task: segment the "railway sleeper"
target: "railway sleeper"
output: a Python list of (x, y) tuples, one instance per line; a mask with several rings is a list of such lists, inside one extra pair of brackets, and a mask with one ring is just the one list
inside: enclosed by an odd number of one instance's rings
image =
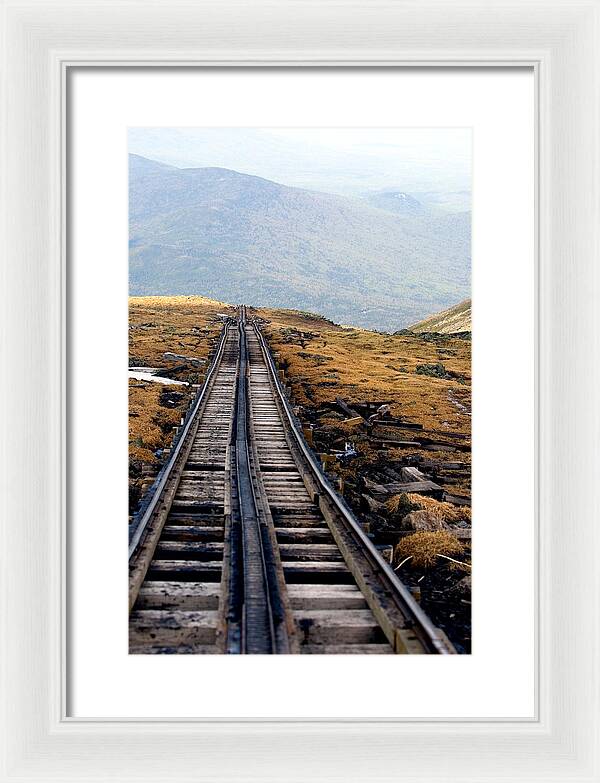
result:
[(168, 541), (222, 542), (224, 538), (224, 526), (176, 525), (168, 524), (162, 530), (161, 540)]
[(279, 547), (280, 554), (283, 562), (290, 561), (331, 562), (344, 562), (338, 547), (334, 544), (321, 543), (313, 544), (302, 543), (286, 544), (281, 543)]
[(221, 588), (218, 583), (159, 581), (145, 583), (140, 590), (135, 609), (174, 609), (190, 611), (217, 610), (220, 602)]
[(278, 529), (285, 529), (300, 528), (305, 529), (309, 528), (316, 529), (323, 529), (330, 530), (321, 517), (316, 515), (287, 515), (275, 514), (273, 516), (274, 526)]
[(356, 654), (360, 655), (371, 654), (394, 654), (390, 645), (386, 643), (371, 643), (369, 644), (338, 644), (334, 645), (324, 644), (306, 644), (302, 646), (301, 650), (303, 654)]
[(191, 654), (195, 655), (206, 654), (214, 654), (220, 652), (215, 645), (189, 644), (173, 646), (163, 645), (141, 644), (134, 644), (129, 647), (129, 654), (154, 654), (158, 655), (169, 654)]
[(223, 514), (205, 513), (176, 513), (169, 513), (167, 520), (167, 525), (187, 526), (189, 525), (207, 527), (223, 527), (225, 523), (225, 518)]
[(151, 564), (146, 578), (153, 581), (204, 582), (221, 582), (222, 561), (179, 560), (175, 559), (154, 559)]
[(182, 478), (193, 478), (200, 474), (215, 472), (221, 472), (225, 470), (224, 462), (199, 462), (188, 460), (186, 463), (185, 468), (182, 474)]
[(323, 519), (314, 503), (308, 500), (305, 504), (295, 504), (291, 506), (288, 504), (269, 504), (270, 506), (271, 515), (275, 518), (296, 517), (317, 517), (321, 523), (323, 523)]
[[(267, 462), (260, 462), (261, 471), (265, 471), (271, 473), (279, 472), (283, 473), (293, 471), (296, 467), (295, 463), (290, 459), (282, 459), (281, 461)], [(269, 459), (273, 459), (273, 455), (269, 455)]]
[(216, 640), (216, 633), (219, 614), (215, 611), (190, 611), (172, 610), (134, 609), (130, 616), (129, 640), (132, 645), (141, 645), (146, 644), (171, 646), (205, 644), (214, 644)]
[(386, 637), (370, 611), (361, 609), (343, 610), (312, 609), (310, 610), (299, 610), (294, 613), (296, 624), (299, 630), (300, 645), (309, 644), (355, 644), (386, 643)]
[(343, 562), (318, 562), (296, 561), (284, 561), (282, 565), (286, 582), (288, 585), (302, 583), (325, 584), (350, 584), (355, 585), (355, 581), (352, 575)]
[(359, 589), (355, 585), (341, 584), (289, 584), (287, 590), (293, 610), (312, 610), (316, 609), (329, 610), (356, 609), (367, 609), (368, 605)]
[(158, 544), (156, 550), (156, 556), (160, 559), (205, 560), (206, 561), (214, 560), (223, 556), (224, 544), (219, 542), (186, 541), (166, 540), (161, 539)]
[(184, 514), (189, 516), (191, 514), (201, 514), (209, 512), (213, 512), (223, 516), (224, 514), (224, 506), (223, 501), (201, 500), (203, 501), (187, 500), (182, 500), (175, 498), (170, 510), (170, 514)]
[(333, 544), (334, 540), (328, 527), (323, 526), (321, 527), (276, 527), (275, 531), (279, 544), (294, 543), (304, 543), (308, 544), (325, 543), (329, 543)]

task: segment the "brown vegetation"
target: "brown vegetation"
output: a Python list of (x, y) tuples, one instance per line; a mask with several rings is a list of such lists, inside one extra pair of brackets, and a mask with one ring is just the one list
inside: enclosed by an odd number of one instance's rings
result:
[[(340, 327), (320, 318), (290, 311), (264, 309), (256, 312), (269, 320), (265, 330), (272, 348), (277, 352), (290, 377), (295, 401), (301, 405), (311, 405), (335, 400), (336, 396), (342, 396), (349, 402), (372, 398), (390, 399), (393, 413), (421, 422), (428, 428), (451, 432), (470, 433), (470, 421), (447, 396), (450, 390), (462, 397), (471, 377), (470, 342), (446, 336), (430, 342), (417, 335), (390, 335), (349, 327)], [(452, 379), (434, 379), (415, 373), (418, 365), (442, 362), (448, 372), (456, 374)]]
[[(402, 579), (421, 591), (423, 607), (465, 653), (470, 650), (470, 589), (463, 583), (460, 594), (454, 589), (468, 565), (459, 565), (444, 557), (465, 562), (470, 548), (451, 533), (470, 526), (471, 512), (469, 505), (459, 505), (414, 492), (389, 491), (382, 485), (406, 482), (405, 466), (415, 466), (450, 495), (470, 496), (471, 341), (446, 335), (384, 334), (335, 324), (317, 315), (289, 310), (248, 308), (250, 314), (262, 319), (265, 336), (291, 391), (291, 399), (302, 422), (311, 427), (315, 452), (327, 455), (327, 469), (333, 479), (344, 479), (344, 496), (376, 543), (395, 547), (396, 564), (410, 555), (410, 568), (403, 567)], [(200, 297), (135, 297), (130, 299), (129, 366), (167, 367), (162, 355), (167, 351), (205, 359), (222, 328), (217, 313), (234, 313), (230, 306)], [(148, 482), (148, 471), (156, 472), (160, 462), (154, 452), (170, 445), (173, 429), (189, 402), (166, 409), (161, 400), (163, 389), (194, 390), (190, 387), (160, 387), (154, 383), (130, 383), (130, 485), (134, 499)], [(192, 384), (202, 382), (203, 369), (186, 368), (175, 376)], [(369, 421), (373, 403), (388, 403), (387, 414), (374, 424)], [(335, 458), (349, 441), (358, 454), (346, 462)], [(415, 428), (402, 429), (402, 422), (411, 423)], [(407, 537), (406, 530), (421, 530)]]
[[(471, 522), (471, 508), (463, 506), (456, 506), (450, 503), (439, 501), (423, 495), (409, 493), (405, 495), (407, 501), (418, 509), (425, 510), (438, 516), (443, 522), (452, 523), (463, 521)], [(393, 495), (386, 504), (388, 509), (392, 512), (397, 512), (402, 502), (402, 495)]]
[[(267, 321), (264, 330), (269, 342), (288, 378), (294, 402), (323, 435), (326, 441), (342, 443), (348, 437), (358, 444), (360, 455), (357, 465), (379, 462), (385, 447), (385, 458), (391, 462), (410, 454), (446, 462), (457, 459), (455, 447), (460, 444), (460, 460), (465, 463), (465, 469), (454, 476), (454, 491), (470, 495), (471, 359), (471, 342), (449, 336), (425, 337), (404, 334), (390, 335), (337, 325), (317, 316), (289, 310), (259, 309), (254, 313)], [(366, 423), (353, 423), (325, 408), (341, 396), (349, 405), (370, 400), (390, 402), (390, 415), (423, 425), (422, 434), (441, 443), (438, 451), (411, 446), (382, 445), (378, 439), (412, 440), (412, 435), (381, 423), (369, 438)], [(442, 362), (449, 377), (433, 377), (416, 372), (419, 366)], [(316, 421), (311, 418), (311, 411), (319, 411)], [(348, 477), (342, 469), (340, 475)]]
[[(398, 566), (404, 562), (412, 568), (427, 569), (437, 565), (440, 556), (456, 559), (464, 553), (464, 546), (450, 533), (446, 531), (424, 531), (415, 533), (402, 539), (394, 550), (394, 561)], [(449, 562), (455, 566), (468, 570), (468, 564), (453, 563), (451, 559)]]
[[(169, 352), (205, 359), (220, 331), (221, 323), (216, 314), (234, 311), (230, 306), (198, 296), (183, 297), (129, 297), (129, 366), (163, 367), (168, 374), (176, 363), (165, 361), (162, 354)], [(130, 513), (134, 512), (145, 487), (149, 484), (164, 460), (158, 453), (169, 447), (173, 438), (173, 428), (177, 426), (190, 403), (194, 390), (191, 385), (201, 383), (203, 370), (189, 366), (177, 370), (177, 379), (186, 382), (189, 386), (173, 386), (137, 380), (129, 380), (129, 489)]]
[(233, 308), (229, 305), (199, 296), (176, 296), (172, 297), (129, 297), (129, 366), (146, 366), (159, 367), (166, 364), (162, 354), (168, 351), (203, 358), (207, 356), (212, 341), (219, 333), (221, 324), (217, 316), (219, 312), (234, 313)]
[[(291, 392), (291, 398), (302, 421), (311, 427), (315, 452), (327, 455), (327, 469), (333, 479), (342, 478), (345, 497), (377, 545), (390, 545), (411, 556), (411, 568), (403, 568), (402, 579), (416, 591), (424, 608), (462, 652), (470, 652), (470, 589), (465, 581), (459, 591), (455, 589), (464, 572), (468, 570), (470, 510), (471, 472), (471, 340), (450, 335), (402, 333), (391, 335), (336, 325), (318, 316), (287, 310), (261, 309), (253, 312), (267, 322), (262, 326)], [(411, 492), (388, 494), (385, 485), (409, 481), (403, 470), (414, 465), (425, 477), (442, 487), (437, 497)], [(388, 403), (388, 412), (375, 424), (368, 421), (376, 403)], [(349, 441), (358, 454), (350, 460), (335, 459)], [(461, 505), (437, 499), (444, 494), (461, 496)], [(403, 421), (414, 426), (402, 429)], [(407, 536), (407, 530), (421, 531)]]

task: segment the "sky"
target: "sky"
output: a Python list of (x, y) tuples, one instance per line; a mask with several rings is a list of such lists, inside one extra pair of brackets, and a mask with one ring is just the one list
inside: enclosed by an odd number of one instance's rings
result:
[(357, 197), (388, 189), (409, 192), (427, 202), (455, 211), (470, 208), (472, 141), (471, 128), (137, 128), (129, 128), (128, 137), (129, 152), (179, 167), (222, 167), (267, 178), (286, 185)]

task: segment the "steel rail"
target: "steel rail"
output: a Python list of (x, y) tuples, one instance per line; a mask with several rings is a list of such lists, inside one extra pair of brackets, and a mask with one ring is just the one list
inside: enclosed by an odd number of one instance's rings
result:
[(141, 518), (134, 527), (130, 534), (129, 548), (128, 553), (129, 561), (134, 556), (144, 539), (146, 530), (160, 500), (163, 491), (174, 470), (179, 457), (190, 432), (199, 410), (205, 399), (210, 384), (222, 357), (229, 327), (227, 323), (222, 327), (219, 343), (201, 389), (192, 407), (188, 413), (187, 421), (182, 432), (161, 473), (161, 477), (155, 489), (151, 499)]
[(345, 524), (374, 564), (398, 602), (401, 612), (411, 624), (414, 630), (421, 631), (422, 641), (429, 645), (429, 651), (438, 654), (456, 654), (455, 649), (443, 633), (435, 626), (391, 568), (383, 559), (372, 542), (364, 532), (353, 512), (333, 488), (321, 468), (307, 444), (301, 430), (301, 426), (291, 407), (279, 378), (273, 358), (262, 333), (254, 321), (251, 322), (257, 336), (271, 377), (296, 444), (312, 470), (313, 477), (343, 518)]
[(281, 598), (276, 580), (274, 558), (266, 528), (259, 511), (251, 468), (250, 452), (248, 366), (248, 350), (245, 330), (246, 322), (245, 308), (240, 306), (239, 327), (239, 356), (235, 418), (235, 479), (237, 498), (237, 512), (241, 526), (243, 596), (240, 651), (245, 654), (266, 654), (289, 653), (289, 641), (283, 627), (284, 616)]

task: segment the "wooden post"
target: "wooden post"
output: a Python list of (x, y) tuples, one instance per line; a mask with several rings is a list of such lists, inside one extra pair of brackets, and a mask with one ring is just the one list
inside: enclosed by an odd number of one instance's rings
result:
[(420, 603), (421, 599), (421, 591), (419, 586), (415, 586), (410, 588), (410, 592), (411, 592), (413, 597), (417, 603)]
[(312, 447), (313, 445), (313, 433), (312, 428), (310, 425), (306, 425), (304, 426), (303, 427), (303, 434), (308, 445)]
[(335, 457), (329, 454), (325, 453), (320, 453), (320, 457), (323, 469), (326, 470), (331, 463), (332, 465), (335, 461)]
[(285, 371), (281, 369), (279, 369), (278, 372), (280, 381), (283, 383), (285, 380)]
[(389, 544), (377, 546), (379, 553), (385, 561), (391, 564), (393, 559), (393, 546)]

